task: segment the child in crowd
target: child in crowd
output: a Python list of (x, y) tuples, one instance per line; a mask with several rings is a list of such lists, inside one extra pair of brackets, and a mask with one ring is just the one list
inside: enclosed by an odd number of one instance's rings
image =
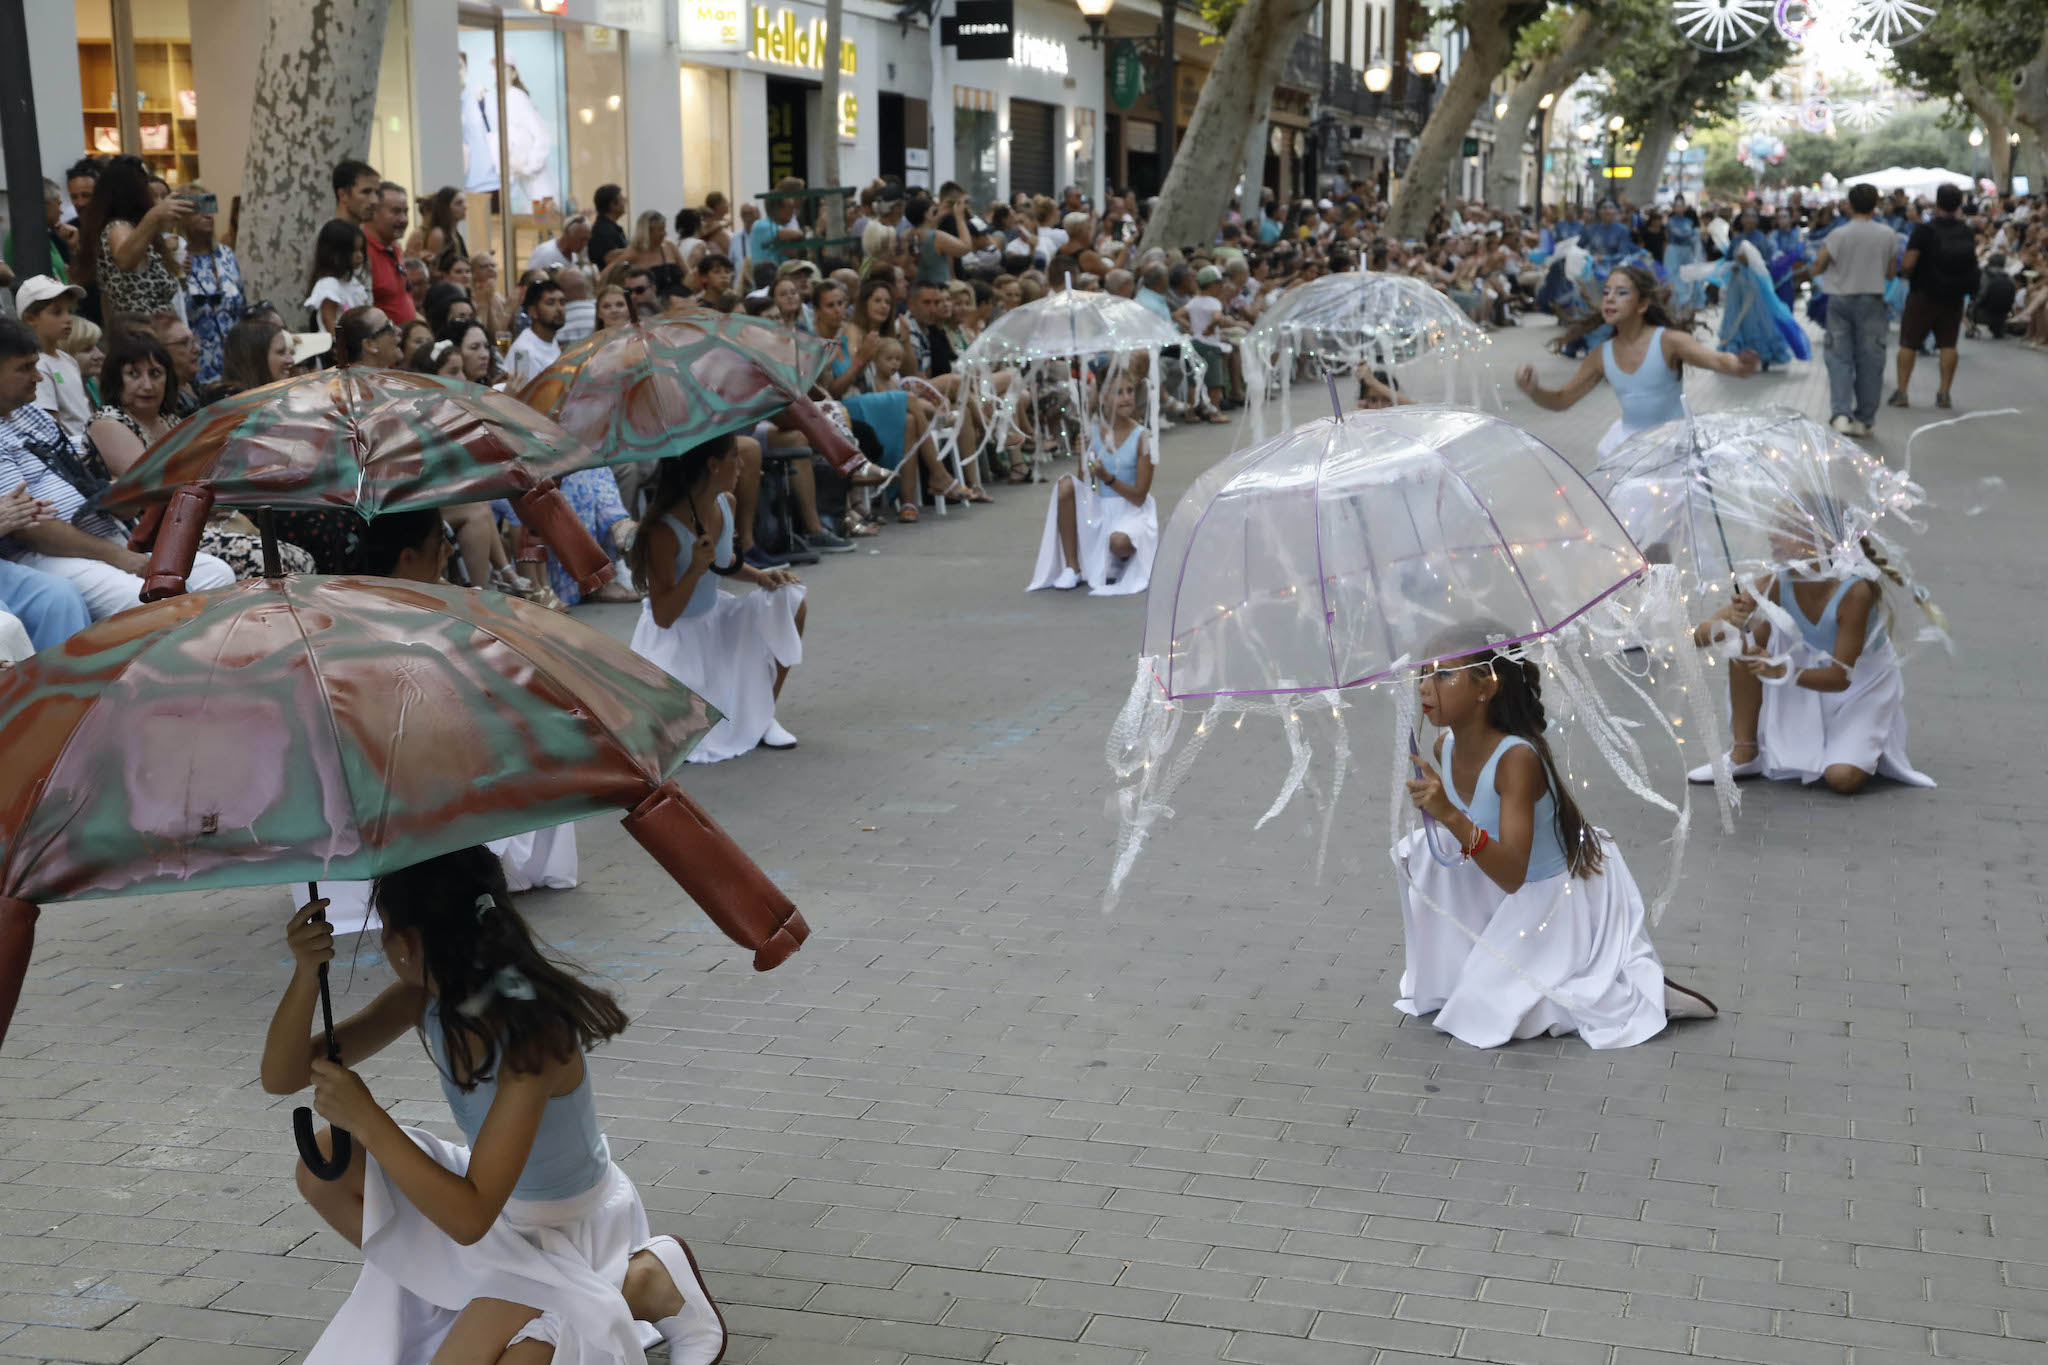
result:
[(16, 305), (21, 319), (33, 331), (42, 349), (36, 365), (38, 379), (34, 405), (50, 413), (74, 450), (82, 450), (93, 408), (77, 358), (64, 347), (72, 326), (75, 304), (86, 295), (81, 287), (60, 282), (50, 275), (37, 275), (22, 283), (16, 291)]
[[(689, 754), (692, 762), (718, 762), (761, 746), (792, 750), (798, 741), (776, 718), (776, 703), (791, 668), (801, 662), (805, 589), (787, 569), (757, 569), (744, 563), (734, 550), (734, 490), (739, 462), (734, 438), (727, 434), (660, 462), (646, 512), (628, 554), (628, 566), (648, 592), (630, 646), (699, 694), (724, 716)], [(751, 593), (724, 593), (716, 585), (720, 577), (734, 578), (760, 589)]]
[(1104, 391), (1104, 420), (1089, 429), (1084, 486), (1071, 473), (1058, 479), (1050, 501), (1034, 575), (1026, 591), (1050, 588), (1065, 590), (1088, 584), (1092, 595), (1125, 595), (1146, 591), (1158, 538), (1158, 514), (1150, 492), (1157, 461), (1156, 437), (1135, 417), (1136, 381), (1126, 371), (1111, 378)]
[[(599, 1123), (586, 1053), (628, 1026), (618, 1002), (553, 960), (511, 904), (497, 858), (475, 846), (378, 878), (373, 898), (384, 925), (381, 946), (397, 980), (333, 1031), (341, 1060), (328, 1061), (325, 1038), (312, 1030), (322, 966), (335, 956), (324, 900), (309, 901), (290, 921), (287, 938), (295, 969), (269, 1027), (260, 1066), (262, 1089), (283, 1096), (312, 1086), (315, 1111), (351, 1136), (349, 1162), (339, 1180), (323, 1181), (301, 1163), (298, 1186), (320, 1218), (364, 1254), (358, 1282), (307, 1358), (311, 1365), (490, 1362), (506, 1365), (640, 1365), (647, 1347), (666, 1340), (672, 1361), (711, 1365), (724, 1353), (726, 1330), (688, 1248), (671, 1236), (652, 1236), (639, 1192), (615, 1163)], [(352, 1069), (411, 1031), (421, 1037), (466, 1146), (396, 1122)], [(323, 1155), (333, 1156), (331, 1127), (317, 1134)]]
[[(1491, 1048), (1515, 1039), (1576, 1033), (1595, 1049), (1632, 1046), (1660, 1032), (1671, 1017), (1710, 1017), (1718, 1011), (1704, 996), (1668, 981), (1646, 930), (1644, 901), (1615, 843), (1582, 815), (1548, 747), (1539, 665), (1486, 642), (1510, 634), (1491, 623), (1477, 623), (1434, 640), (1419, 686), (1421, 713), (1440, 733), (1407, 787), (1414, 806), (1442, 828), (1415, 830), (1391, 851), (1401, 874), (1406, 961), (1397, 1008), (1414, 1016), (1435, 1013), (1434, 1026), (1474, 1047)], [(1437, 842), (1455, 843), (1458, 857), (1450, 861)]]

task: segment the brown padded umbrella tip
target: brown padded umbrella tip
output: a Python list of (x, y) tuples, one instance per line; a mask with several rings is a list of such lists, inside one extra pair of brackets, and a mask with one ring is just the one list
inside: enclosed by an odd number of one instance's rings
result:
[(0, 1044), (4, 1044), (8, 1026), (17, 1005), (32, 951), (35, 924), (40, 910), (34, 904), (10, 897), (0, 896)]

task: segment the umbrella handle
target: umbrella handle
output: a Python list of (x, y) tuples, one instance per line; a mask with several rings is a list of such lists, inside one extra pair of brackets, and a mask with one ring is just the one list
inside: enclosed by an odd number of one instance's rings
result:
[(188, 484), (179, 486), (172, 494), (157, 528), (140, 595), (142, 601), (151, 602), (183, 594), (214, 502), (212, 489)]
[[(313, 1112), (309, 1107), (299, 1106), (293, 1112), (292, 1123), (295, 1141), (302, 1159), (309, 1171), (322, 1181), (332, 1182), (341, 1179), (351, 1163), (352, 1145), (349, 1133), (338, 1127), (332, 1128), (332, 1157), (323, 1154), (316, 1139)], [(325, 1031), (328, 1060), (339, 1063), (342, 1056), (335, 1038), (328, 965), (322, 962), (317, 971), (319, 995)], [(317, 883), (308, 883), (311, 899), (318, 899)]]

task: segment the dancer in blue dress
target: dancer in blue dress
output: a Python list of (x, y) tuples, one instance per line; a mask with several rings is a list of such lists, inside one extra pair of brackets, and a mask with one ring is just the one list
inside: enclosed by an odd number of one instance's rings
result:
[(1708, 349), (1669, 315), (1665, 291), (1646, 268), (1630, 266), (1607, 276), (1599, 318), (1614, 334), (1583, 360), (1575, 374), (1559, 389), (1539, 386), (1533, 366), (1524, 365), (1516, 372), (1516, 385), (1540, 406), (1553, 411), (1566, 411), (1604, 379), (1615, 389), (1623, 411), (1599, 444), (1597, 454), (1604, 455), (1634, 432), (1684, 416), (1681, 395), (1681, 366), (1688, 364), (1744, 378), (1758, 369), (1758, 357), (1752, 352), (1722, 354)]
[(1743, 240), (1731, 245), (1731, 252), (1716, 274), (1724, 292), (1718, 349), (1732, 353), (1756, 353), (1766, 371), (1773, 365), (1811, 359), (1811, 347), (1803, 327), (1775, 291), (1768, 267), (1752, 241)]
[(1699, 217), (1681, 196), (1674, 199), (1666, 226), (1666, 245), (1662, 264), (1675, 306), (1684, 311), (1691, 311), (1701, 304), (1702, 289), (1698, 281), (1685, 279), (1681, 271), (1701, 260)]

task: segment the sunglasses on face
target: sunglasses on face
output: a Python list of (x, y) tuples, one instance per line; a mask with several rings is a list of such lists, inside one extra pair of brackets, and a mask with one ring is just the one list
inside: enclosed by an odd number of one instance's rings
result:
[(387, 323), (384, 327), (372, 333), (368, 339), (373, 341), (398, 334), (398, 329), (395, 325)]

